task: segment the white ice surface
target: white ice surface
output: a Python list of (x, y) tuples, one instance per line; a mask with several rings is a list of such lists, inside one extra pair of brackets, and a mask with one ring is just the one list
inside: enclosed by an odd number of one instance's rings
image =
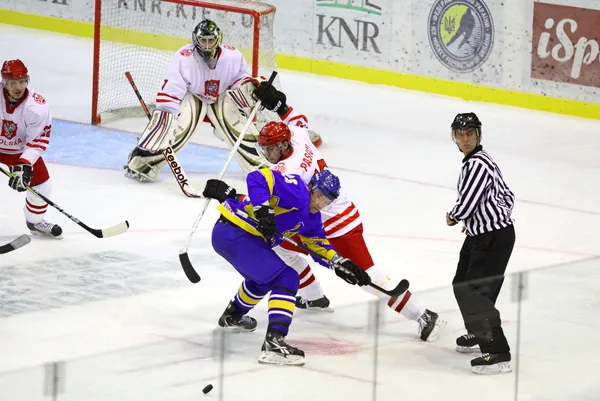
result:
[[(597, 343), (600, 336), (600, 157), (600, 122), (462, 100), (281, 70), (281, 79), (291, 105), (308, 115), (312, 128), (323, 136), (322, 152), (359, 208), (365, 223), (366, 239), (375, 261), (398, 277), (406, 277), (423, 303), (450, 321), (438, 344), (423, 344), (416, 338), (417, 325), (387, 311), (381, 316), (386, 322), (379, 337), (377, 400), (513, 400), (515, 380), (519, 378), (519, 400), (599, 399)], [(132, 229), (120, 237), (98, 240), (50, 208), (47, 218), (65, 229), (63, 241), (34, 240), (27, 247), (0, 257), (0, 400), (43, 400), (43, 362), (67, 360), (66, 390), (59, 400), (196, 400), (207, 383), (214, 383), (213, 398), (221, 391), (227, 400), (327, 400), (367, 400), (372, 395), (374, 346), (370, 297), (315, 266), (316, 272), (337, 313), (322, 316), (297, 312), (288, 340), (307, 352), (307, 366), (296, 369), (267, 368), (256, 363), (267, 319), (265, 301), (253, 312), (260, 324), (256, 333), (229, 338), (225, 385), (218, 385), (219, 364), (211, 357), (215, 322), (240, 283), (240, 276), (211, 250), (210, 231), (218, 212), (210, 207), (188, 251), (203, 280), (198, 285), (189, 284), (181, 271), (177, 256), (204, 201), (184, 198), (169, 175), (163, 174), (157, 183), (143, 186), (123, 178), (122, 171), (49, 164), (56, 202), (92, 227), (104, 227), (128, 219)], [(470, 373), (469, 357), (453, 352), (454, 339), (462, 333), (462, 324), (450, 286), (463, 237), (459, 228), (446, 227), (444, 215), (453, 205), (461, 155), (450, 139), (449, 123), (457, 112), (475, 111), (483, 122), (483, 144), (499, 164), (518, 200), (514, 212), (517, 241), (507, 272), (529, 271), (528, 299), (520, 309), (511, 300), (512, 277), (507, 280), (499, 301), (514, 359), (519, 353), (519, 373), (481, 378)], [(49, 100), (55, 118), (85, 123), (90, 120), (92, 51), (91, 40), (0, 25), (0, 52), (3, 58), (21, 58), (30, 69), (31, 85)], [(0, 238), (2, 242), (25, 232), (22, 212), (23, 196), (1, 187)], [(109, 124), (115, 128), (138, 132), (144, 125), (144, 118)], [(194, 141), (213, 146), (222, 146), (205, 127)], [(211, 175), (198, 172), (190, 174), (197, 188)], [(241, 188), (244, 184), (238, 174), (227, 180)], [(93, 146), (80, 152), (95, 152)]]

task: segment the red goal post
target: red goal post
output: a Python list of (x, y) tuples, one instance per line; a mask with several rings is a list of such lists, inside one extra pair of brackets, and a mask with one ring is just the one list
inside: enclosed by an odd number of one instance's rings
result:
[(193, 29), (204, 18), (212, 19), (218, 24), (223, 34), (223, 44), (238, 48), (244, 55), (253, 76), (261, 75), (267, 77), (276, 69), (273, 29), (276, 8), (272, 5), (252, 0), (96, 0), (94, 24), (94, 54), (92, 96), (92, 124), (117, 118), (145, 116), (124, 75), (127, 70), (131, 72), (142, 95), (148, 104), (152, 105), (163, 81), (169, 61), (177, 49), (190, 42)]

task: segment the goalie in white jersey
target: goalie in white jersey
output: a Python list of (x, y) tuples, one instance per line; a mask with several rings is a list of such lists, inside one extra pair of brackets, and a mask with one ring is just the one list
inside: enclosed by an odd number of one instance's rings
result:
[[(259, 151), (273, 165), (272, 169), (288, 174), (298, 174), (307, 185), (315, 173), (328, 168), (319, 151), (311, 142), (308, 135), (308, 123), (307, 118), (286, 105), (286, 96), (267, 82), (262, 82), (254, 93), (265, 107), (278, 113), (283, 122), (270, 122), (261, 129), (258, 142)], [(320, 211), (327, 239), (340, 255), (353, 261), (369, 274), (373, 283), (387, 289), (394, 282), (382, 268), (375, 266), (363, 237), (363, 225), (358, 209), (348, 198), (343, 188), (339, 197)], [(329, 302), (306, 260), (301, 254), (303, 250), (284, 242), (274, 250), (286, 263), (297, 271), (300, 277), (299, 294), (295, 305), (302, 309), (328, 310)], [(409, 290), (398, 296), (390, 297), (369, 287), (362, 287), (367, 291), (387, 301), (390, 308), (406, 317), (419, 323), (420, 338), (425, 341), (435, 341), (446, 324), (436, 313), (424, 308)]]
[[(42, 156), (49, 144), (52, 120), (50, 108), (45, 99), (32, 88), (28, 87), (29, 81), (28, 71), (22, 60), (6, 60), (1, 67), (2, 82), (0, 84), (0, 117), (2, 126), (0, 136), (0, 162), (8, 166), (12, 175), (9, 181), (9, 186), (19, 192), (25, 192), (29, 186), (49, 198), (51, 194), (51, 184), (48, 171)], [(43, 199), (31, 192), (27, 192), (24, 209), (26, 224), (33, 234), (51, 237), (59, 237), (62, 233), (61, 227), (55, 224), (47, 222), (44, 218), (48, 205)]]
[[(160, 152), (170, 145), (176, 153), (185, 146), (195, 131), (198, 125), (207, 119), (213, 125), (216, 136), (227, 143), (230, 148), (234, 145), (251, 110), (252, 93), (259, 81), (257, 78), (252, 78), (248, 71), (248, 66), (241, 52), (232, 46), (222, 45), (222, 33), (215, 22), (205, 19), (198, 24), (192, 34), (192, 42), (179, 49), (172, 58), (168, 66), (166, 75), (156, 99), (156, 106), (151, 119), (138, 141), (138, 145), (129, 155), (128, 163), (125, 167), (127, 177), (141, 181), (154, 181), (161, 167), (166, 163), (164, 157)], [(264, 161), (257, 153), (255, 146), (258, 134), (257, 128), (251, 125), (251, 129), (247, 132), (236, 156), (241, 167), (249, 172)], [(314, 133), (316, 142), (320, 143), (320, 138)]]

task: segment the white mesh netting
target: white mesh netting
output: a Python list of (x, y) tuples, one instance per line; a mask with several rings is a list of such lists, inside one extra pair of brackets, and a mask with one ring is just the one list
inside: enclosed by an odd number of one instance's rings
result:
[[(205, 18), (213, 19), (223, 32), (223, 44), (236, 47), (243, 53), (251, 69), (254, 65), (258, 70), (258, 74), (267, 77), (276, 69), (273, 32), (275, 8), (271, 5), (252, 0), (101, 0), (100, 26), (98, 38), (99, 49), (97, 65), (97, 77), (98, 93), (96, 101), (97, 113), (103, 121), (124, 117), (145, 116), (124, 74), (127, 70), (131, 73), (142, 96), (151, 109), (154, 103), (156, 94), (162, 85), (167, 66), (174, 52), (184, 44), (191, 42), (191, 34), (195, 26)], [(258, 53), (253, 43), (255, 19), (253, 15), (245, 14), (239, 10), (253, 10), (260, 14)], [(239, 9), (234, 11), (229, 8)]]

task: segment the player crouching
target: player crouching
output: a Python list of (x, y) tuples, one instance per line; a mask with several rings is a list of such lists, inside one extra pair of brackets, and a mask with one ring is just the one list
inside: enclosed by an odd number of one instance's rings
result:
[(319, 211), (339, 195), (339, 179), (327, 170), (316, 175), (309, 188), (302, 181), (298, 175), (288, 175), (265, 168), (248, 173), (246, 180), (249, 197), (238, 196), (235, 189), (218, 180), (209, 180), (203, 193), (204, 197), (216, 199), (223, 203), (218, 207), (221, 214), (212, 231), (212, 244), (215, 251), (225, 259), (243, 276), (244, 280), (217, 323), (225, 329), (239, 331), (255, 331), (258, 321), (246, 315), (269, 293), (268, 310), (269, 323), (258, 361), (267, 364), (304, 366), (305, 353), (284, 341), (292, 322), (299, 281), (299, 274), (284, 262), (273, 250), (282, 240), (277, 231), (286, 236), (299, 235), (305, 244), (333, 266), (337, 265), (336, 274), (349, 283), (362, 286), (370, 283), (369, 276), (350, 260), (340, 257), (326, 239)]
[[(48, 171), (42, 157), (49, 143), (52, 119), (49, 105), (41, 95), (28, 86), (29, 80), (28, 71), (22, 60), (6, 60), (1, 67), (2, 82), (0, 84), (0, 117), (2, 121), (2, 130), (0, 136), (0, 162), (8, 166), (12, 176), (8, 183), (11, 188), (19, 192), (25, 192), (29, 186), (48, 198), (51, 194), (51, 184)], [(27, 192), (24, 209), (26, 224), (32, 234), (54, 238), (60, 237), (62, 233), (61, 227), (43, 219), (49, 205), (33, 192)]]

